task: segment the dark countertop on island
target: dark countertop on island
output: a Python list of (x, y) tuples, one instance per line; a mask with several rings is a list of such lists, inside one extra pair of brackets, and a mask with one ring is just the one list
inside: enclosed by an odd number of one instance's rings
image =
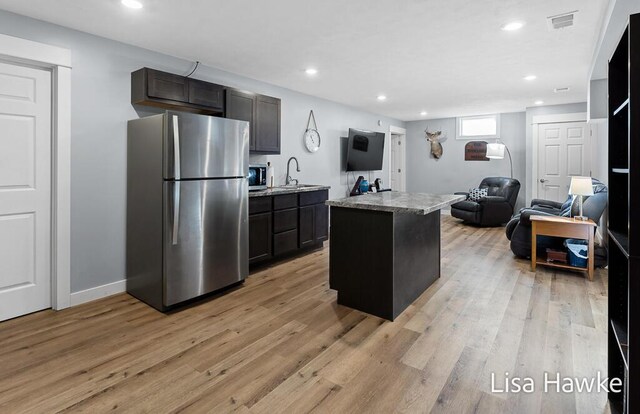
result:
[(330, 189), (330, 186), (320, 185), (310, 185), (302, 184), (295, 186), (287, 186), (275, 187), (264, 190), (253, 191), (249, 191), (249, 197), (259, 197), (279, 195), (286, 194), (290, 194), (323, 190), (327, 190)]
[(442, 195), (423, 193), (392, 192), (372, 193), (368, 194), (327, 201), (326, 204), (333, 207), (337, 207), (359, 209), (372, 210), (395, 213), (407, 213), (421, 215), (425, 215), (441, 209), (457, 202), (465, 200), (465, 195)]

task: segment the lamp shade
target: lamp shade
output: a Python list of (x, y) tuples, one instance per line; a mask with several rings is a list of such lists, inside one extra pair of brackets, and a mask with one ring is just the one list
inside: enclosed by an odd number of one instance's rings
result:
[(490, 159), (504, 159), (505, 145), (500, 143), (489, 143), (488, 145), (487, 143), (486, 153), (486, 157)]
[(569, 192), (569, 194), (574, 195), (589, 196), (593, 195), (593, 186), (591, 177), (579, 177), (575, 176), (571, 178), (571, 182)]

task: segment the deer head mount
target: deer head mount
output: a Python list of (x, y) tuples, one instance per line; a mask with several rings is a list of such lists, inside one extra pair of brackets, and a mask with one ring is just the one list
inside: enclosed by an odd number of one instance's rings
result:
[(435, 159), (440, 159), (443, 153), (443, 148), (441, 143), (445, 141), (447, 138), (442, 136), (442, 131), (429, 132), (427, 127), (425, 130), (425, 138), (430, 144), (431, 149), (431, 153)]

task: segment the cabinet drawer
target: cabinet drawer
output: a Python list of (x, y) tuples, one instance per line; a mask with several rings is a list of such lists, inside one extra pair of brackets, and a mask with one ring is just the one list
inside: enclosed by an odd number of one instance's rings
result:
[(274, 255), (278, 255), (290, 252), (296, 250), (298, 247), (298, 234), (297, 230), (292, 230), (274, 235), (274, 239), (273, 246)]
[(299, 194), (299, 205), (304, 206), (323, 203), (328, 199), (328, 190), (319, 190), (321, 191), (303, 192)]
[(298, 203), (298, 194), (289, 194), (285, 195), (273, 196), (273, 210), (280, 210), (292, 208), (297, 207)]
[(274, 233), (279, 233), (290, 230), (293, 230), (297, 228), (298, 216), (298, 211), (297, 207), (292, 209), (276, 211), (273, 214), (273, 229)]
[(267, 212), (271, 211), (271, 205), (272, 197), (268, 196), (264, 197), (255, 197), (249, 198), (249, 215)]

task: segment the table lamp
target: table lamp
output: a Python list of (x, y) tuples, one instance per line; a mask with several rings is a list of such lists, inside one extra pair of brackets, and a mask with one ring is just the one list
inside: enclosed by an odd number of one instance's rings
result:
[(579, 197), (579, 216), (574, 218), (581, 220), (586, 220), (589, 218), (583, 216), (583, 197), (593, 195), (593, 186), (591, 177), (579, 177), (575, 176), (571, 178), (571, 182), (569, 192), (570, 195), (574, 195)]
[(509, 150), (505, 144), (497, 141), (494, 143), (488, 143), (486, 149), (486, 158), (493, 159), (504, 159), (504, 154), (505, 149), (509, 157), (510, 164), (511, 178), (513, 178), (513, 167), (512, 158)]

